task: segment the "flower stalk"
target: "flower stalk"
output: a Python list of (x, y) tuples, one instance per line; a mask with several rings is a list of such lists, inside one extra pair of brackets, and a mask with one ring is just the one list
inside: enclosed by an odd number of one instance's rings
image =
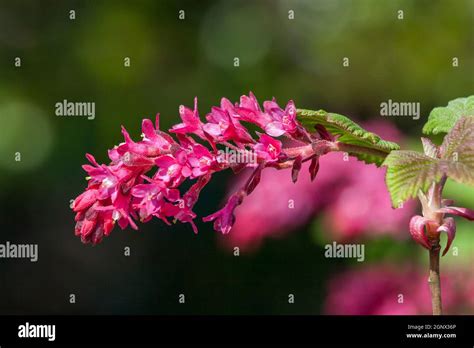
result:
[(426, 231), (427, 243), (429, 250), (429, 275), (428, 282), (430, 290), (432, 306), (432, 311), (433, 315), (442, 315), (442, 309), (441, 283), (440, 276), (440, 252), (441, 248), (440, 243), (440, 226), (443, 226), (443, 214), (439, 212), (442, 206), (442, 192), (447, 179), (448, 178), (444, 175), (439, 182), (433, 183), (428, 193), (427, 197), (420, 193), (419, 196), (423, 207), (422, 214), (426, 222)]
[(428, 281), (430, 289), (431, 294), (432, 306), (432, 311), (433, 315), (441, 315), (442, 313), (441, 283), (440, 278), (440, 270), (439, 266), (440, 256), (440, 250), (439, 239), (438, 241), (434, 241), (429, 252), (429, 277)]

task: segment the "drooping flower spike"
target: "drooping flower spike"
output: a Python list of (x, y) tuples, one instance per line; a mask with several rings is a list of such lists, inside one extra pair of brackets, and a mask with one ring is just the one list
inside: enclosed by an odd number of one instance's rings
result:
[[(136, 221), (146, 222), (155, 217), (168, 224), (178, 221), (190, 224), (197, 234), (197, 228), (194, 222), (196, 215), (193, 210), (200, 193), (215, 173), (230, 168), (236, 172), (246, 167), (252, 168), (253, 172), (245, 185), (230, 197), (224, 208), (204, 218), (203, 221), (213, 221), (215, 230), (228, 234), (234, 222), (234, 211), (259, 183), (262, 170), (268, 167), (279, 169), (292, 169), (287, 177), (295, 182), (304, 162), (310, 161), (309, 171), (313, 180), (319, 170), (319, 158), (330, 151), (340, 151), (340, 141), (324, 127), (324, 122), (333, 122), (338, 127), (345, 127), (359, 137), (361, 128), (354, 128), (352, 122), (340, 115), (316, 112), (322, 123), (313, 124), (314, 132), (310, 133), (296, 118), (297, 110), (292, 100), (283, 109), (274, 100), (265, 101), (262, 109), (254, 95), (240, 97), (240, 102), (233, 104), (223, 97), (219, 107), (212, 107), (204, 123), (199, 116), (196, 97), (193, 110), (183, 106), (178, 109), (182, 122), (172, 127), (168, 133), (160, 130), (158, 113), (155, 123), (145, 118), (142, 123), (142, 140), (134, 141), (123, 126), (122, 131), (125, 141), (108, 151), (111, 163), (107, 165), (98, 163), (91, 154), (85, 155), (90, 163), (82, 167), (88, 174), (88, 185), (85, 191), (74, 200), (72, 208), (76, 214), (75, 234), (85, 243), (98, 244), (104, 236), (108, 236), (117, 223), (123, 229), (129, 226), (137, 230)], [(383, 146), (397, 146), (380, 140), (374, 133), (368, 133), (368, 145), (375, 147), (376, 151), (391, 150)], [(196, 181), (185, 193), (180, 191), (181, 184), (187, 180)], [(252, 123), (260, 129), (254, 135), (245, 127), (244, 123)], [(226, 156), (231, 151), (233, 156)], [(336, 117), (333, 121), (328, 117)], [(243, 162), (238, 158), (246, 158)]]

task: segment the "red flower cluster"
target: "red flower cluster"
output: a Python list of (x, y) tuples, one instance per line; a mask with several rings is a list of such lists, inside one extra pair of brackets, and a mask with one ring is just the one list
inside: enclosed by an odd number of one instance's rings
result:
[[(202, 189), (209, 181), (213, 173), (230, 168), (236, 171), (252, 166), (253, 171), (246, 183), (230, 197), (226, 205), (219, 211), (204, 218), (203, 221), (213, 221), (215, 230), (228, 234), (234, 222), (234, 210), (259, 183), (261, 172), (265, 167), (292, 168), (292, 179), (296, 182), (302, 162), (311, 161), (311, 178), (315, 177), (319, 167), (319, 156), (330, 151), (330, 143), (327, 132), (323, 129), (311, 135), (296, 121), (296, 108), (291, 100), (284, 109), (280, 108), (275, 100), (263, 102), (263, 111), (251, 92), (249, 96), (242, 96), (239, 103), (233, 104), (226, 98), (222, 98), (220, 107), (213, 107), (206, 117), (207, 122), (203, 123), (199, 117), (196, 98), (193, 110), (183, 106), (178, 109), (183, 122), (172, 127), (169, 132), (175, 134), (176, 139), (159, 129), (159, 114), (154, 125), (151, 120), (144, 119), (142, 123), (142, 141), (134, 142), (122, 126), (122, 131), (125, 141), (109, 151), (110, 165), (98, 164), (92, 154), (85, 155), (90, 163), (83, 166), (88, 175), (89, 184), (85, 191), (74, 200), (72, 208), (76, 213), (75, 233), (83, 242), (96, 244), (111, 232), (116, 222), (124, 230), (128, 225), (137, 230), (136, 219), (146, 223), (155, 216), (170, 225), (169, 219), (190, 223), (195, 233), (197, 229), (193, 221), (196, 215), (192, 210)], [(222, 146), (238, 154), (254, 153), (255, 161), (242, 162), (222, 155)], [(263, 133), (256, 132), (259, 140), (254, 139), (242, 122), (254, 123)], [(284, 148), (281, 141), (276, 138), (283, 135), (302, 146)], [(179, 186), (187, 179), (196, 181), (183, 195), (180, 191)], [(208, 143), (208, 147), (200, 143)]]

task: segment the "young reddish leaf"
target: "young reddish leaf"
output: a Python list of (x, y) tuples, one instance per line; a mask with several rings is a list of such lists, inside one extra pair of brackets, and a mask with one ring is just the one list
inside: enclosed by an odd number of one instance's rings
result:
[(450, 199), (442, 199), (442, 205), (443, 207), (450, 206), (454, 204), (454, 200)]
[(456, 227), (455, 222), (453, 218), (447, 218), (443, 220), (443, 224), (437, 229), (437, 232), (446, 232), (448, 237), (447, 243), (442, 255), (444, 256), (446, 254), (450, 247), (455, 236), (456, 231)]
[(393, 151), (388, 155), (383, 164), (388, 167), (386, 177), (386, 182), (392, 198), (392, 203), (394, 207), (408, 199), (417, 195), (419, 190), (425, 192), (431, 183), (439, 181), (442, 176), (445, 175), (454, 180), (465, 184), (474, 185), (474, 117), (462, 117), (448, 134), (439, 148), (426, 138), (422, 138), (423, 145), (425, 154), (412, 151)]
[(449, 133), (446, 135), (440, 148), (441, 158), (449, 162), (447, 174), (450, 178), (461, 183), (470, 185), (474, 185), (474, 116), (467, 116), (459, 119)]
[(418, 215), (417, 216), (413, 216), (410, 221), (409, 227), (410, 233), (413, 239), (418, 243), (427, 249), (431, 249), (431, 247), (429, 243), (429, 241), (425, 233), (425, 226), (429, 224), (430, 220)]
[(465, 150), (469, 150), (473, 148), (474, 144), (474, 116), (467, 116), (459, 119), (454, 126), (447, 135), (446, 135), (440, 148), (441, 157), (444, 159), (453, 160), (453, 155), (458, 154), (458, 155), (462, 154)]
[(440, 212), (446, 214), (450, 214), (459, 216), (467, 219), (471, 221), (474, 221), (474, 210), (472, 210), (467, 208), (459, 207), (447, 206), (437, 210)]

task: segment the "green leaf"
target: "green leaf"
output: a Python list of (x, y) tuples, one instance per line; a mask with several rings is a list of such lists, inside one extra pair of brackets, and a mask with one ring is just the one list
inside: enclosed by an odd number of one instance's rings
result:
[(419, 190), (425, 192), (433, 182), (437, 182), (444, 175), (460, 183), (474, 186), (474, 117), (468, 116), (459, 119), (451, 130), (445, 137), (442, 144), (439, 148), (426, 138), (422, 138), (425, 154), (413, 151), (391, 151), (382, 165), (387, 166), (386, 183), (391, 195), (392, 203), (394, 208), (408, 199), (416, 196)]
[(439, 158), (439, 155), (440, 151), (439, 147), (434, 144), (430, 139), (422, 137), (421, 139), (423, 147), (424, 153), (426, 155), (429, 157), (434, 158)]
[(443, 142), (440, 148), (441, 158), (446, 159), (451, 159), (456, 154), (460, 154), (465, 152), (470, 153), (474, 146), (474, 117), (467, 116), (469, 117), (463, 117), (459, 120), (445, 137), (444, 136)]
[(469, 116), (459, 119), (449, 133), (446, 135), (440, 148), (440, 157), (449, 163), (447, 174), (450, 178), (458, 182), (470, 185), (474, 185), (474, 117)]
[(436, 107), (431, 112), (426, 123), (423, 128), (423, 134), (432, 134), (445, 133), (449, 132), (457, 121), (464, 116), (474, 116), (474, 95), (464, 98), (458, 98), (450, 101), (446, 107)]
[(416, 197), (419, 190), (426, 192), (430, 185), (435, 181), (439, 181), (443, 175), (443, 171), (440, 167), (439, 160), (435, 159), (416, 151), (392, 151), (386, 158), (383, 165), (387, 166), (386, 181), (387, 186), (390, 193), (393, 207), (397, 207), (408, 199)]
[(380, 167), (385, 157), (392, 151), (399, 149), (399, 145), (395, 143), (381, 139), (377, 134), (367, 131), (348, 118), (342, 115), (333, 113), (329, 113), (323, 110), (315, 111), (311, 110), (299, 109), (297, 111), (298, 119), (310, 132), (314, 132), (314, 126), (318, 124), (322, 125), (332, 134), (338, 137), (338, 142), (349, 145), (347, 148), (348, 153), (367, 163), (373, 163)]

